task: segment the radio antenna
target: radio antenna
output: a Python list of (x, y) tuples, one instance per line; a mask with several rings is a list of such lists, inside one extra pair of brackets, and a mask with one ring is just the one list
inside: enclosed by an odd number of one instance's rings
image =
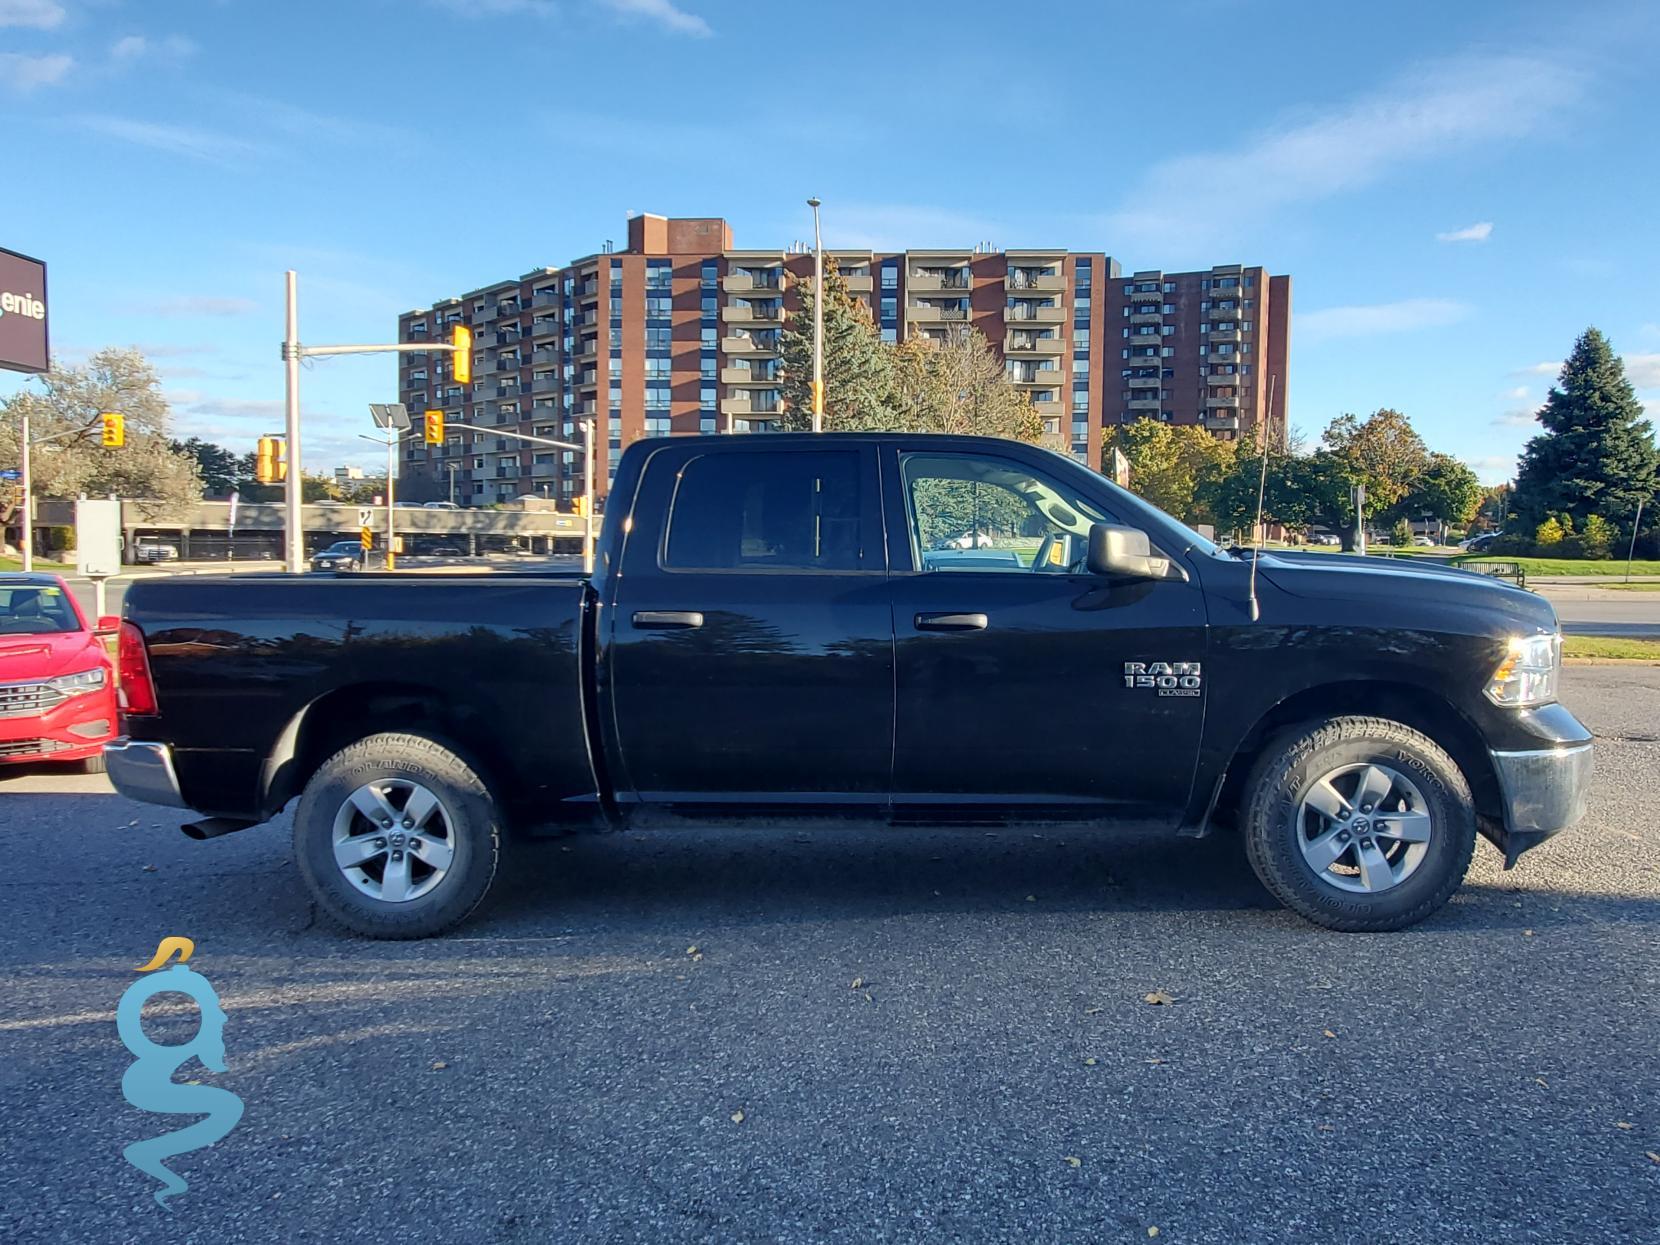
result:
[(1250, 620), (1255, 623), (1260, 617), (1260, 606), (1256, 591), (1257, 563), (1263, 551), (1264, 535), (1262, 528), (1269, 443), (1277, 375), (1271, 373), (1268, 400), (1264, 418), (1259, 424), (1258, 431), (1262, 441), (1262, 458), (1254, 530), (1256, 545), (1251, 562), (1248, 593)]

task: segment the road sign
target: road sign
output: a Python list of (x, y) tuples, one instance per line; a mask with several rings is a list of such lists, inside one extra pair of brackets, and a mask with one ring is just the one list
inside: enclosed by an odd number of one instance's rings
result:
[(374, 513), (371, 508), (363, 507), (359, 507), (358, 512), (358, 523), (361, 528), (369, 528), (372, 522)]
[(106, 577), (121, 573), (121, 503), (116, 500), (98, 500), (82, 498), (75, 502), (76, 557), (78, 574), (89, 577)]
[(0, 480), (7, 480), (11, 481), (20, 480), (21, 476), (21, 469), (11, 468), (0, 470)]
[(374, 545), (374, 535), (372, 529), (367, 526), (362, 526), (360, 534), (360, 544), (362, 549), (366, 551), (373, 549)]

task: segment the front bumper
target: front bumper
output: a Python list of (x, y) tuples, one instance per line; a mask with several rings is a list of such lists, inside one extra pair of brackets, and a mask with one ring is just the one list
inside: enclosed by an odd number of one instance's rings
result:
[(1518, 751), (1491, 751), (1503, 799), (1506, 867), (1512, 866), (1522, 853), (1581, 820), (1586, 811), (1594, 768), (1594, 747), (1589, 741), (1561, 747)]
[(96, 756), (106, 742), (116, 736), (117, 708), (113, 688), (107, 685), (101, 689), (72, 696), (42, 713), (26, 716), (0, 718), (0, 763), (28, 763), (44, 761), (74, 761)]
[(108, 779), (120, 794), (137, 801), (172, 807), (188, 807), (183, 799), (173, 764), (170, 748), (167, 744), (137, 741), (121, 738), (104, 746)]

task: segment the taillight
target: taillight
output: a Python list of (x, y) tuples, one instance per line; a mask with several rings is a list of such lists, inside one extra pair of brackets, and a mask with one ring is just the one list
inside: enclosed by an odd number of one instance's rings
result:
[(120, 628), (118, 645), (119, 699), (122, 710), (128, 714), (145, 715), (154, 714), (157, 710), (155, 694), (143, 633), (134, 622), (123, 621)]

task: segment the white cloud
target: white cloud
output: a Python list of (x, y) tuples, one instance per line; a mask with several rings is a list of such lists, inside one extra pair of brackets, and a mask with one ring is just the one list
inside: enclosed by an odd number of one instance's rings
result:
[(56, 28), (65, 18), (65, 10), (54, 0), (0, 0), (0, 27), (20, 27), (44, 30)]
[(1296, 340), (1307, 341), (1412, 331), (1451, 324), (1468, 317), (1470, 308), (1450, 300), (1422, 298), (1382, 304), (1337, 307), (1296, 314), (1294, 318), (1294, 335)]
[(1468, 242), (1487, 242), (1494, 228), (1493, 222), (1479, 222), (1463, 228), (1446, 232), (1440, 232), (1435, 235), (1437, 240), (1445, 243)]
[(1436, 62), (1421, 67), (1383, 89), (1286, 120), (1232, 148), (1175, 156), (1156, 164), (1105, 222), (1115, 238), (1164, 253), (1203, 251), (1288, 206), (1363, 189), (1413, 166), (1485, 145), (1525, 138), (1581, 96), (1585, 78), (1559, 56), (1491, 55)]
[(31, 55), (0, 51), (0, 84), (18, 93), (27, 93), (43, 86), (55, 85), (62, 81), (74, 64), (73, 58), (65, 54)]
[(141, 314), (162, 317), (190, 316), (227, 317), (247, 314), (257, 309), (258, 304), (247, 298), (191, 295), (163, 299), (152, 303), (129, 304), (123, 309), (131, 314)]
[(1561, 361), (1546, 361), (1533, 364), (1523, 368), (1517, 369), (1518, 374), (1528, 374), (1555, 377), (1559, 374), (1563, 365)]
[(83, 115), (73, 120), (80, 127), (119, 141), (211, 163), (230, 164), (257, 151), (253, 144), (237, 138), (194, 127), (137, 121), (109, 115)]
[(144, 36), (131, 35), (119, 39), (111, 48), (111, 57), (114, 61), (129, 63), (144, 59), (182, 60), (198, 50), (194, 42), (182, 36), (172, 35), (159, 39), (150, 39)]
[(1527, 386), (1518, 386), (1503, 391), (1500, 396), (1506, 400), (1515, 401), (1524, 401), (1528, 399), (1531, 393)]
[(1535, 423), (1536, 407), (1519, 407), (1508, 410), (1491, 420), (1492, 426), (1503, 427), (1530, 427)]
[(650, 21), (670, 33), (689, 35), (702, 38), (711, 36), (713, 31), (705, 20), (680, 8), (669, 0), (600, 0), (606, 7), (622, 16)]
[(1622, 357), (1627, 375), (1634, 387), (1641, 389), (1660, 388), (1660, 352), (1650, 354), (1627, 354)]

